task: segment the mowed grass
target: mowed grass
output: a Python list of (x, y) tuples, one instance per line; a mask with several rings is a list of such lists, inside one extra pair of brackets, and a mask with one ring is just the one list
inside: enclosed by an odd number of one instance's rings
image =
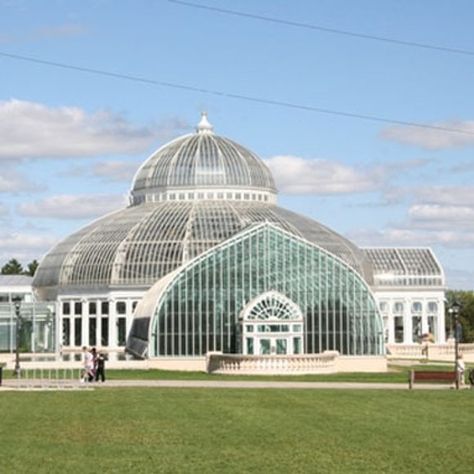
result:
[(474, 391), (455, 391), (296, 390), (198, 389), (104, 389), (64, 392), (4, 392), (0, 394), (0, 472), (5, 473), (235, 473), (369, 473), (474, 472)]
[[(154, 369), (144, 370), (107, 370), (107, 378), (111, 380), (199, 380), (260, 381), (327, 382), (393, 383), (408, 383), (409, 372), (412, 368), (418, 371), (453, 371), (453, 364), (446, 364), (420, 363), (422, 364), (402, 365), (390, 364), (387, 372), (373, 373), (362, 373), (358, 372), (325, 374), (291, 375), (231, 375), (209, 374), (202, 372), (171, 371)], [(468, 364), (467, 369), (471, 368)]]
[[(195, 371), (177, 371), (153, 369), (114, 369), (105, 371), (108, 380), (208, 380), (215, 381), (220, 380), (227, 381), (257, 381), (330, 382), (391, 383), (408, 383), (409, 370), (413, 369), (420, 371), (453, 371), (453, 364), (447, 363), (419, 363), (411, 365), (405, 365), (389, 364), (388, 372), (372, 373), (343, 373), (296, 375), (233, 375), (211, 374)], [(80, 369), (75, 369), (72, 373), (69, 369), (65, 371), (61, 369), (50, 373), (46, 370), (42, 373), (38, 370), (28, 369), (22, 375), (27, 378), (34, 378), (38, 377), (71, 379), (73, 376), (79, 378)], [(15, 378), (11, 370), (3, 370), (3, 378), (8, 379)], [(466, 377), (467, 372), (472, 365), (467, 364)]]

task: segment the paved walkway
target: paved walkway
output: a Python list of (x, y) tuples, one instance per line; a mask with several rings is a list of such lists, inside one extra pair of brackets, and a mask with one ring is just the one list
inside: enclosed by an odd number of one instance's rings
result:
[[(188, 380), (111, 380), (104, 383), (90, 383), (82, 384), (68, 380), (49, 383), (45, 380), (36, 380), (19, 381), (12, 379), (3, 380), (3, 385), (0, 390), (43, 388), (57, 389), (84, 388), (104, 389), (109, 388), (194, 388), (241, 389), (320, 389), (383, 390), (408, 390), (408, 383), (367, 383), (345, 382), (317, 382), (265, 381), (230, 381)], [(451, 386), (447, 384), (415, 384), (415, 390), (451, 390)]]

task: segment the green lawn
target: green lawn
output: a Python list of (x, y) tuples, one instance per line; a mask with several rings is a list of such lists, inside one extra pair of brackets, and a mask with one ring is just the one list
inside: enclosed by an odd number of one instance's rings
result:
[(307, 382), (311, 381), (320, 382), (326, 381), (335, 382), (360, 382), (403, 383), (407, 383), (408, 379), (408, 374), (411, 369), (426, 371), (453, 371), (453, 364), (418, 364), (411, 366), (405, 366), (391, 365), (388, 372), (376, 373), (340, 373), (328, 374), (294, 375), (271, 376), (257, 375), (230, 375), (208, 374), (204, 372), (167, 371), (163, 370), (108, 370), (107, 375), (108, 379), (121, 380), (134, 380), (139, 379), (152, 380), (245, 380), (292, 381), (303, 381)]
[[(409, 370), (413, 369), (420, 370), (453, 371), (453, 364), (438, 364), (422, 363), (410, 366), (389, 365), (389, 371), (380, 373), (347, 373), (300, 375), (268, 376), (260, 375), (228, 375), (208, 374), (204, 372), (172, 371), (152, 369), (148, 370), (107, 370), (107, 378), (111, 380), (221, 380), (229, 380), (234, 381), (238, 380), (298, 381), (360, 382), (407, 383)], [(79, 377), (80, 370), (76, 369), (73, 373), (69, 371), (53, 371), (50, 375), (46, 370), (43, 375), (46, 378), (50, 377), (63, 378)], [(30, 371), (24, 373), (28, 378), (35, 377), (40, 377), (40, 371)], [(4, 370), (4, 378), (8, 379), (13, 377), (11, 370)]]
[(468, 473), (474, 470), (474, 391), (358, 391), (183, 389), (109, 389), (92, 391), (34, 392), (4, 392), (0, 394), (0, 462), (2, 473), (123, 473), (317, 473), (448, 472)]

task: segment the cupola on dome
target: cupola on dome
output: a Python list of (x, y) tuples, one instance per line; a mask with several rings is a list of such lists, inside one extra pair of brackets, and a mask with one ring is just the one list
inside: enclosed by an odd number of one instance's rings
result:
[[(232, 199), (243, 200), (245, 192), (256, 192), (263, 201), (275, 202), (276, 188), (270, 171), (258, 156), (249, 150), (229, 139), (216, 135), (207, 118), (207, 114), (203, 113), (195, 133), (179, 137), (157, 150), (142, 166), (137, 173), (132, 186), (131, 195), (132, 204), (155, 201), (216, 199), (219, 193), (232, 193)], [(227, 198), (231, 195), (221, 196)]]

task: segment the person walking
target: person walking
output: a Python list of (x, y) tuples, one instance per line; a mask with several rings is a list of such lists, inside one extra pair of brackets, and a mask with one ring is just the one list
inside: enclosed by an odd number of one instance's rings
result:
[(81, 382), (89, 382), (93, 381), (94, 377), (94, 365), (93, 356), (92, 352), (88, 350), (85, 345), (82, 349), (84, 358), (83, 363), (83, 372), (81, 378)]
[(457, 360), (457, 367), (456, 365), (458, 381), (460, 385), (464, 385), (465, 383), (464, 375), (465, 371), (465, 364), (463, 358), (463, 354), (460, 354)]
[(99, 353), (97, 356), (96, 360), (96, 364), (95, 381), (98, 382), (100, 377), (101, 382), (105, 382), (105, 356), (103, 353)]

